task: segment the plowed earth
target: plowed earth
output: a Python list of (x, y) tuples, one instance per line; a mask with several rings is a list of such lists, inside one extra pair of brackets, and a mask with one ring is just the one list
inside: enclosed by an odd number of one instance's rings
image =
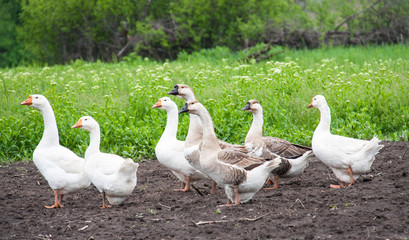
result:
[(28, 163), (19, 162), (0, 167), (1, 188), (0, 195), (0, 239), (409, 239), (409, 142), (384, 142), (385, 146), (377, 156), (371, 171), (359, 179), (358, 183), (348, 188), (330, 190), (329, 185), (338, 183), (330, 169), (314, 157), (310, 159), (310, 164), (301, 176), (291, 179), (281, 181), (279, 189), (258, 192), (251, 202), (235, 207), (216, 207), (227, 202), (224, 192), (219, 188), (217, 195), (209, 195), (210, 183), (205, 181), (194, 184), (204, 196), (200, 196), (199, 191), (179, 192), (172, 190), (181, 186), (171, 173), (154, 160), (141, 163), (138, 172), (138, 184), (131, 196), (121, 205), (106, 209), (101, 209), (102, 202), (99, 192), (92, 186), (76, 194), (64, 196), (64, 208), (54, 209), (47, 209), (43, 206), (53, 204), (53, 192), (32, 162)]

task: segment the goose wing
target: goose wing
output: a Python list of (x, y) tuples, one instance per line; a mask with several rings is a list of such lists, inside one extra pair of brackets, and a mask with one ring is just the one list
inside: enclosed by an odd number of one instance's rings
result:
[(311, 148), (304, 146), (292, 143), (288, 141), (279, 138), (273, 137), (263, 137), (264, 142), (269, 150), (274, 153), (277, 154), (282, 157), (289, 158), (295, 158), (299, 157), (305, 153), (306, 152), (311, 150)]
[(233, 149), (224, 149), (217, 154), (218, 158), (221, 162), (237, 166), (247, 170), (250, 170), (261, 165), (265, 162), (265, 160), (261, 158), (251, 156)]
[(330, 144), (331, 145), (340, 150), (337, 151), (341, 151), (345, 154), (350, 155), (356, 154), (358, 152), (363, 150), (365, 146), (369, 141), (347, 137), (336, 135), (331, 135), (329, 140)]
[(218, 140), (219, 144), (222, 149), (233, 149), (240, 152), (244, 153), (248, 153), (248, 150), (244, 147), (246, 146), (241, 145), (231, 144), (226, 142), (222, 140)]
[(82, 172), (83, 171), (84, 163), (84, 159), (78, 156), (73, 152), (67, 148), (62, 146), (58, 146), (57, 148), (52, 148), (47, 150), (46, 156), (49, 158), (51, 164), (54, 164), (59, 168), (70, 174), (77, 174)]
[(100, 154), (93, 155), (92, 158), (96, 158), (95, 164), (95, 168), (105, 175), (110, 175), (116, 173), (122, 164), (122, 163), (126, 160), (121, 157), (117, 155), (108, 153), (98, 153)]

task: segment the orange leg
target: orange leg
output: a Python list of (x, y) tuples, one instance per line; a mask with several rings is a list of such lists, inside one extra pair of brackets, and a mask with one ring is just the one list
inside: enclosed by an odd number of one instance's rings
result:
[(212, 181), (211, 195), (212, 194), (216, 194), (217, 185), (215, 181)]
[(340, 185), (336, 185), (332, 184), (329, 186), (332, 188), (336, 188), (337, 189), (343, 187), (345, 187), (345, 182), (341, 182), (341, 184)]
[(64, 195), (62, 194), (60, 195), (59, 196), (59, 203), (60, 207), (64, 207), (63, 206), (62, 202), (63, 198)]
[(189, 191), (190, 191), (190, 177), (188, 176), (186, 176), (186, 180), (185, 187), (182, 191), (186, 192)]
[(223, 205), (218, 205), (218, 207), (227, 207), (236, 206), (241, 204), (241, 202), (239, 198), (239, 192), (238, 187), (234, 187), (235, 201), (235, 202), (233, 205), (230, 199), (229, 198), (227, 204)]
[(57, 208), (64, 207), (59, 203), (59, 199), (58, 190), (54, 190), (55, 200), (55, 204), (50, 206), (44, 206), (47, 208)]
[(228, 207), (233, 206), (233, 205), (230, 199), (228, 199), (227, 203), (223, 205), (219, 205), (216, 207)]
[(186, 183), (182, 183), (182, 185), (181, 189), (173, 189), (176, 191), (181, 191), (186, 192), (190, 191), (190, 177), (187, 176), (185, 177)]
[[(279, 177), (280, 176), (276, 175), (274, 177), (274, 186), (270, 188), (264, 188), (264, 190), (278, 189), (277, 188), (279, 187), (278, 182)], [(270, 181), (271, 181), (270, 177), (269, 180)]]
[(232, 205), (235, 206), (240, 205), (241, 203), (239, 197), (239, 193), (238, 186), (236, 186), (235, 188), (234, 186), (235, 199), (235, 203)]
[(112, 206), (110, 205), (106, 205), (105, 200), (105, 192), (102, 192), (102, 194), (103, 206), (100, 208), (109, 208)]
[(358, 181), (354, 179), (353, 174), (351, 167), (347, 168), (348, 173), (350, 176), (350, 184), (347, 186), (349, 187), (353, 185), (353, 184), (357, 182)]

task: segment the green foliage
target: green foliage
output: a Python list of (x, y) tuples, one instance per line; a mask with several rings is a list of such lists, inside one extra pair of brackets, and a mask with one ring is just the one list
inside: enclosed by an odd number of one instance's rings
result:
[(211, 48), (222, 45), (232, 49), (236, 49), (250, 46), (263, 41), (270, 41), (271, 32), (280, 30), (286, 26), (293, 28), (307, 26), (310, 21), (300, 7), (290, 0), (286, 1), (256, 0), (219, 1), (195, 0), (179, 0), (170, 3), (170, 12), (177, 27), (178, 25), (177, 37), (184, 47), (188, 43), (190, 47), (184, 49), (198, 51), (203, 48)]
[(365, 0), (324, 0), (320, 1), (310, 0), (305, 3), (305, 10), (315, 19), (314, 24), (320, 32), (324, 32), (334, 30), (336, 26), (346, 19), (349, 20), (337, 30), (344, 31), (348, 31), (352, 33), (363, 32), (388, 31), (393, 34), (404, 33), (404, 29), (409, 28), (409, 2), (405, 0), (389, 0), (385, 1)]
[(352, 22), (351, 26), (354, 27), (350, 30), (354, 31), (358, 30), (365, 31), (388, 31), (391, 35), (404, 33), (409, 27), (409, 2), (405, 0), (389, 0), (385, 1), (381, 1), (373, 8), (363, 14), (353, 22)]
[[(34, 150), (42, 136), (43, 120), (40, 112), (34, 108), (19, 105), (31, 94), (43, 94), (48, 98), (55, 112), (61, 143), (83, 157), (89, 142), (89, 132), (70, 128), (82, 116), (89, 115), (95, 118), (101, 126), (101, 150), (137, 160), (143, 158), (154, 158), (154, 148), (166, 125), (166, 111), (150, 108), (177, 83), (185, 83), (193, 88), (197, 97), (208, 109), (213, 119), (218, 137), (232, 143), (243, 143), (252, 120), (251, 114), (240, 110), (249, 99), (260, 100), (264, 110), (264, 135), (283, 138), (299, 144), (310, 145), (312, 134), (319, 121), (319, 110), (307, 108), (313, 96), (319, 94), (326, 96), (332, 115), (332, 133), (369, 140), (374, 134), (384, 140), (408, 140), (409, 102), (406, 94), (409, 89), (408, 73), (409, 63), (406, 57), (409, 52), (409, 46), (398, 45), (392, 46), (357, 48), (335, 48), (295, 51), (286, 49), (286, 57), (277, 61), (243, 63), (240, 59), (247, 53), (231, 54), (227, 48), (206, 49), (191, 55), (183, 54), (178, 61), (159, 63), (135, 57), (122, 62), (112, 63), (88, 63), (81, 60), (73, 61), (70, 65), (47, 67), (21, 67), (10, 69), (0, 69), (0, 123), (4, 126), (0, 130), (0, 162), (30, 159)], [(177, 138), (183, 140), (187, 134), (189, 119), (188, 114), (181, 114)], [(180, 98), (172, 97), (180, 108), (184, 103)]]
[(213, 48), (217, 46), (226, 46), (232, 49), (246, 48), (260, 42), (267, 42), (271, 40), (272, 35), (285, 29), (312, 27), (312, 23), (307, 14), (292, 0), (283, 1), (277, 0), (238, 0), (234, 1), (216, 0), (188, 0), (124, 1), (100, 0), (96, 1), (76, 0), (57, 0), (50, 4), (46, 1), (40, 0), (30, 0), (21, 2), (22, 11), (20, 18), (22, 22), (18, 29), (19, 37), (24, 45), (24, 50), (33, 56), (33, 61), (41, 63), (63, 63), (79, 58), (91, 61), (99, 59), (110, 61), (116, 59), (111, 56), (118, 54), (124, 46), (131, 46), (125, 49), (126, 53), (133, 50), (139, 56), (160, 59), (175, 59), (179, 52), (184, 51), (189, 53), (199, 51), (204, 48)]
[[(350, 32), (352, 37), (356, 32), (368, 34), (350, 40), (355, 44), (378, 43), (394, 43), (407, 41), (409, 24), (409, 2), (405, 0), (376, 1), (372, 0), (284, 0), (237, 0), (233, 1), (219, 0), (149, 0), (143, 1), (125, 0), (121, 1), (105, 0), (56, 0), (52, 2), (41, 0), (0, 0), (0, 67), (16, 66), (20, 63), (29, 64), (59, 64), (81, 59), (88, 61), (115, 61), (132, 53), (141, 57), (158, 60), (175, 60), (178, 56), (221, 46), (226, 47), (234, 51), (250, 48), (258, 44), (270, 42), (277, 45), (301, 48), (319, 46), (327, 31), (337, 30)], [(328, 44), (341, 42), (345, 44), (350, 42), (334, 41)], [(338, 25), (346, 19), (345, 23)]]
[(17, 37), (16, 26), (19, 24), (18, 15), (20, 11), (20, 5), (19, 1), (13, 0), (0, 0), (0, 68), (4, 67), (8, 67), (15, 66), (21, 61), (21, 53), (18, 52), (21, 48), (21, 43), (17, 43)]
[[(135, 48), (135, 51), (140, 55), (147, 56), (151, 56), (157, 59), (161, 59), (161, 57), (165, 53), (169, 52), (170, 46), (168, 41), (168, 37), (164, 31), (162, 26), (156, 29), (151, 25), (153, 24), (148, 24), (144, 22), (136, 22), (136, 34), (141, 36), (141, 39)], [(167, 56), (168, 58), (172, 58), (172, 56)], [(160, 51), (157, 50), (160, 49)]]
[(108, 60), (112, 60), (112, 54), (120, 50), (126, 42), (126, 34), (124, 30), (123, 22), (135, 21), (140, 17), (139, 10), (143, 8), (143, 3), (139, 1), (126, 0), (122, 1), (100, 0), (96, 1), (78, 0), (57, 0), (50, 4), (49, 2), (41, 0), (31, 0), (27, 1), (22, 1), (22, 12), (20, 16), (22, 23), (18, 30), (19, 36), (24, 45), (25, 50), (33, 55), (35, 61), (50, 63), (63, 63), (73, 59), (83, 58), (90, 61), (99, 59)]

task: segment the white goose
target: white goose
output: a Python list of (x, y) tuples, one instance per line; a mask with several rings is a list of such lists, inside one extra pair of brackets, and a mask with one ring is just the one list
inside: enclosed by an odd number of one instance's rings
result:
[(71, 127), (74, 128), (80, 128), (90, 132), (90, 143), (85, 153), (85, 172), (95, 187), (102, 193), (103, 208), (111, 207), (105, 204), (105, 195), (111, 205), (117, 205), (121, 203), (131, 194), (137, 183), (137, 171), (139, 164), (134, 162), (132, 159), (125, 159), (117, 155), (100, 152), (100, 126), (91, 116), (85, 116), (80, 118), (76, 124)]
[(182, 191), (186, 192), (190, 190), (190, 182), (207, 178), (207, 176), (197, 170), (188, 162), (184, 156), (184, 150), (185, 142), (176, 139), (178, 124), (178, 109), (176, 104), (168, 97), (163, 97), (151, 108), (157, 108), (165, 110), (167, 113), (167, 123), (164, 131), (160, 139), (155, 148), (155, 153), (158, 160), (161, 164), (170, 169), (173, 173), (183, 184), (181, 189), (175, 189), (178, 191)]
[(337, 135), (330, 134), (330, 125), (331, 119), (330, 110), (326, 101), (325, 97), (321, 95), (318, 95), (313, 98), (311, 103), (308, 108), (314, 107), (319, 109), (321, 115), (320, 122), (314, 132), (312, 140), (312, 148), (316, 157), (331, 168), (336, 177), (341, 181), (341, 185), (329, 185), (333, 188), (339, 188), (345, 186), (345, 183), (349, 183), (348, 187), (355, 183), (359, 176), (369, 171), (375, 158), (375, 156), (384, 145), (379, 145), (380, 141), (374, 136), (370, 141), (355, 139)]
[[(188, 133), (186, 137), (184, 152), (185, 157), (192, 166), (199, 170), (203, 172), (200, 165), (200, 153), (202, 145), (203, 128), (201, 120), (198, 116), (193, 114), (189, 114), (190, 118)], [(194, 94), (192, 89), (187, 85), (183, 84), (178, 84), (167, 94), (172, 95), (176, 95), (176, 96), (184, 99), (186, 103), (192, 101), (197, 100)], [(233, 148), (238, 151), (243, 152), (247, 152), (244, 146), (236, 145), (228, 143), (218, 139), (219, 144), (222, 149)], [(213, 180), (212, 184), (212, 188), (211, 192), (212, 194), (216, 193), (216, 184)]]
[(275, 189), (279, 187), (278, 183), (279, 177), (284, 178), (291, 178), (300, 175), (308, 165), (308, 157), (311, 152), (311, 148), (304, 146), (295, 144), (285, 140), (275, 137), (262, 137), (263, 129), (263, 110), (261, 104), (256, 100), (251, 100), (246, 103), (242, 110), (243, 110), (253, 113), (253, 119), (252, 124), (245, 138), (245, 144), (246, 148), (250, 153), (251, 155), (268, 159), (274, 158), (278, 155), (289, 160), (290, 166), (287, 171), (282, 172), (278, 172), (274, 176), (274, 187), (264, 189)]
[(214, 180), (219, 186), (223, 187), (228, 198), (227, 206), (237, 205), (248, 201), (261, 189), (270, 173), (281, 168), (288, 166), (288, 161), (284, 161), (279, 157), (266, 162), (264, 159), (255, 157), (233, 150), (222, 150), (217, 140), (212, 120), (209, 113), (201, 103), (196, 100), (186, 103), (180, 113), (187, 112), (198, 116), (202, 122), (203, 130), (203, 137), (202, 146), (200, 154), (200, 163), (202, 170)]
[(28, 99), (22, 102), (21, 105), (29, 105), (41, 111), (44, 121), (44, 131), (42, 139), (34, 151), (33, 156), (34, 163), (40, 172), (48, 182), (49, 186), (54, 190), (55, 200), (54, 205), (44, 207), (48, 208), (56, 208), (63, 207), (62, 201), (65, 194), (73, 193), (90, 186), (90, 181), (84, 171), (84, 159), (78, 156), (70, 150), (60, 145), (58, 130), (54, 113), (52, 108), (47, 98), (42, 95), (31, 95)]

